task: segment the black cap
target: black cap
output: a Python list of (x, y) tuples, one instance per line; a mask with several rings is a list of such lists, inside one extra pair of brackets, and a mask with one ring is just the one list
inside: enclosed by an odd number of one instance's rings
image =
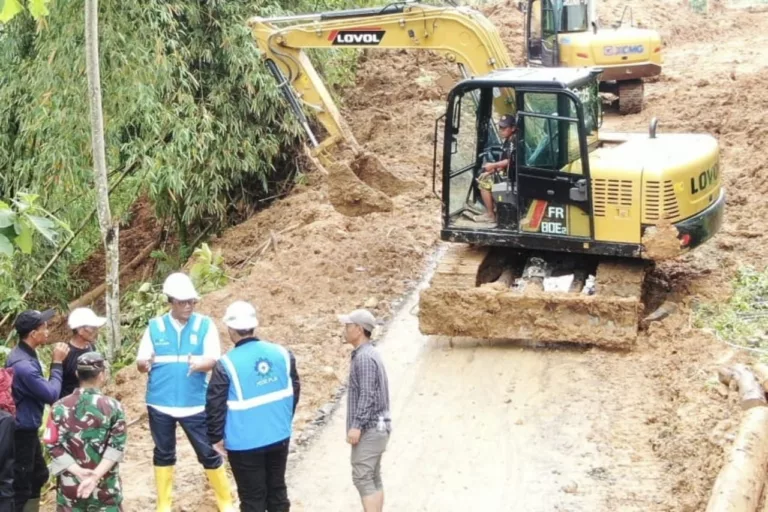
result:
[(517, 126), (516, 117), (515, 115), (503, 115), (500, 119), (498, 124), (500, 128), (504, 128), (515, 127)]
[(35, 310), (27, 310), (18, 315), (15, 321), (14, 326), (19, 336), (23, 338), (25, 336), (53, 318), (55, 314), (54, 309), (49, 309), (42, 312)]
[(98, 370), (105, 370), (105, 360), (101, 353), (94, 351), (90, 351), (79, 356), (77, 360), (77, 369), (89, 371)]

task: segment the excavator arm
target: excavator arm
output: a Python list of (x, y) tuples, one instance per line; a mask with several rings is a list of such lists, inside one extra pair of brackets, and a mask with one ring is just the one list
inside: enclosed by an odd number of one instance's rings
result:
[[(249, 25), (270, 71), (276, 79), (284, 95), (304, 127), (315, 155), (321, 155), (329, 148), (341, 142), (357, 147), (357, 142), (345, 124), (329, 92), (304, 51), (310, 48), (353, 48), (420, 49), (437, 51), (462, 68), (465, 76), (478, 76), (513, 65), (495, 26), (481, 13), (465, 7), (438, 7), (420, 4), (399, 3), (380, 8), (357, 9), (313, 14), (268, 18), (255, 17), (249, 20)], [(328, 134), (320, 139), (312, 132), (302, 106), (313, 112)], [(500, 102), (510, 105), (507, 109), (514, 110), (513, 98), (498, 98)]]

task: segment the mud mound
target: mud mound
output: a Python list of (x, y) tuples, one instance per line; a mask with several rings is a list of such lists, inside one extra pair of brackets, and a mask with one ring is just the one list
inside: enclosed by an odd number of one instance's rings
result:
[(667, 259), (672, 259), (680, 255), (682, 252), (680, 244), (678, 229), (667, 220), (663, 220), (656, 226), (648, 228), (643, 236), (642, 241), (645, 251), (645, 256), (654, 261), (659, 261)]
[(525, 38), (524, 15), (517, 9), (517, 1), (509, 0), (508, 1), (483, 7), (482, 10), (483, 14), (488, 17), (497, 28), (506, 47), (513, 64), (521, 67), (525, 65)]
[(396, 196), (421, 187), (421, 184), (412, 180), (405, 180), (397, 177), (392, 172), (388, 171), (378, 158), (370, 152), (364, 152), (351, 162), (351, 168), (355, 175), (362, 181), (371, 187), (378, 190), (391, 197)]
[(368, 186), (362, 181), (358, 177), (347, 164), (339, 163), (329, 167), (328, 184), (330, 201), (336, 210), (343, 214), (351, 217), (364, 215), (374, 212), (384, 212), (391, 211), (393, 207), (391, 200), (384, 194)]

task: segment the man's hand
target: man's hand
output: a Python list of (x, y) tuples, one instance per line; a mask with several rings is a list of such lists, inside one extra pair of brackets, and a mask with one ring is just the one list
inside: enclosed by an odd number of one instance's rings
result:
[(491, 174), (495, 171), (497, 167), (496, 163), (490, 162), (486, 162), (483, 166), (483, 170), (486, 171), (482, 174)]
[(140, 372), (145, 373), (149, 372), (154, 362), (155, 356), (153, 352), (148, 360), (141, 360), (137, 361), (137, 365)]
[(95, 473), (93, 470), (84, 468), (76, 464), (71, 464), (67, 469), (67, 471), (77, 477), (81, 482), (95, 475)]
[(94, 491), (100, 479), (96, 474), (94, 474), (82, 480), (77, 489), (77, 494), (78, 498), (83, 499), (89, 498)]
[(356, 428), (353, 428), (349, 430), (347, 437), (347, 442), (352, 445), (357, 445), (359, 442), (361, 435), (361, 430)]
[(227, 453), (225, 448), (224, 446), (224, 442), (225, 441), (221, 440), (220, 441), (212, 445), (213, 449), (223, 457), (227, 457)]
[(201, 358), (195, 358), (190, 354), (188, 357), (188, 363), (189, 367), (188, 371), (187, 376), (190, 376), (193, 372), (197, 372), (206, 371), (205, 365)]
[(53, 350), (52, 361), (55, 363), (62, 363), (66, 358), (70, 351), (69, 345), (64, 343), (55, 343)]

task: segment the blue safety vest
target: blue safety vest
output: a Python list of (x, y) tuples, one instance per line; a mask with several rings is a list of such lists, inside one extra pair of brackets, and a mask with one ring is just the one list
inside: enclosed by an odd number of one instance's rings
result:
[(153, 366), (149, 374), (146, 397), (146, 404), (167, 407), (187, 407), (204, 406), (206, 401), (207, 373), (195, 372), (188, 376), (189, 367), (188, 355), (199, 356), (204, 354), (204, 340), (211, 323), (209, 317), (193, 313), (179, 334), (171, 322), (170, 313), (153, 319), (149, 323), (149, 331), (155, 354)]
[(290, 374), (290, 355), (286, 349), (278, 345), (261, 340), (245, 343), (235, 348), (220, 359), (230, 381), (224, 436), (225, 448), (229, 450), (250, 450), (270, 445), (290, 437), (292, 430), (293, 400), (293, 386)]

